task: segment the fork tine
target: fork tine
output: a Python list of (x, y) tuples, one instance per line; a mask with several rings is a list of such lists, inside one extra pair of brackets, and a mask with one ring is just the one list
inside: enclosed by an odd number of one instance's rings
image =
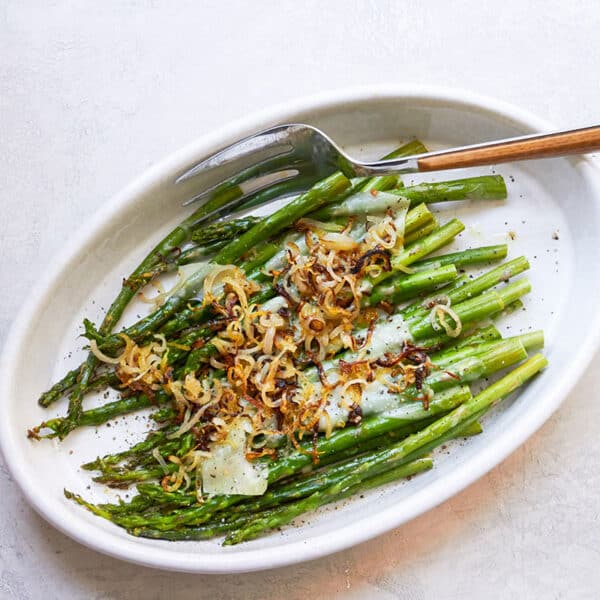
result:
[(312, 165), (304, 160), (287, 155), (279, 155), (263, 160), (240, 171), (238, 169), (233, 176), (223, 179), (204, 188), (202, 192), (196, 195), (183, 203), (184, 206), (196, 202), (203, 200), (207, 202), (216, 195), (224, 192), (224, 190), (232, 189), (243, 185), (247, 182), (256, 178), (265, 176), (269, 174), (292, 169), (310, 168)]
[(287, 133), (289, 126), (285, 125), (271, 128), (250, 136), (223, 149), (201, 161), (176, 178), (175, 184), (178, 184), (188, 180), (203, 172), (232, 163), (232, 174), (244, 168), (244, 159), (252, 158), (251, 162), (246, 167), (254, 165), (261, 154), (265, 155), (265, 160), (271, 158), (288, 154), (293, 151), (293, 147), (287, 140)]
[(304, 192), (309, 189), (320, 179), (320, 175), (315, 171), (310, 174), (305, 173), (283, 179), (274, 184), (266, 184), (258, 189), (235, 200), (225, 206), (212, 214), (212, 218), (219, 219), (233, 216), (233, 210), (237, 213), (244, 212), (256, 207), (261, 206), (275, 200), (283, 199)]
[(195, 226), (211, 218), (222, 218), (226, 216), (231, 216), (236, 209), (243, 211), (266, 203), (272, 200), (304, 191), (313, 185), (320, 177), (320, 173), (313, 169), (309, 169), (301, 172), (297, 170), (280, 171), (269, 175), (279, 175), (277, 179), (271, 178), (262, 180), (258, 179), (256, 187), (240, 186), (225, 187), (203, 205), (203, 214), (194, 224)]
[(323, 143), (314, 142), (315, 133), (324, 136), (312, 127), (300, 124), (288, 124), (270, 128), (233, 144), (206, 158), (187, 170), (176, 179), (176, 184), (186, 182), (201, 174), (201, 191), (183, 204), (202, 202), (196, 213), (196, 225), (216, 216), (221, 217), (239, 207), (243, 209), (262, 204), (273, 199), (299, 192), (311, 187), (317, 180), (330, 174), (336, 167), (335, 161), (330, 160), (327, 151), (332, 144), (325, 139)]

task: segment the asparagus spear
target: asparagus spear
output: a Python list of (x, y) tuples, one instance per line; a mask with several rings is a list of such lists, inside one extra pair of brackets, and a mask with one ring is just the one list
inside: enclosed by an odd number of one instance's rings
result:
[(39, 396), (38, 403), (41, 407), (46, 407), (50, 405), (60, 398), (65, 393), (76, 384), (80, 371), (81, 366), (69, 371), (63, 378), (46, 391)]
[(403, 188), (396, 193), (410, 199), (412, 204), (424, 202), (431, 203), (470, 199), (504, 199), (508, 196), (504, 178), (496, 174), (493, 176), (480, 176), (441, 182), (425, 183)]
[[(81, 412), (80, 417), (78, 422), (78, 426), (96, 426), (104, 423), (116, 417), (170, 401), (170, 397), (164, 392), (158, 392), (153, 400), (145, 394), (141, 394), (134, 396), (119, 399), (115, 401), (107, 403), (99, 407)], [(65, 427), (66, 424), (70, 425), (69, 418), (69, 414), (65, 417), (59, 417), (45, 421), (38, 427), (41, 429), (48, 429), (53, 431), (40, 437), (51, 438), (58, 436), (65, 437), (68, 432)]]
[(384, 156), (381, 160), (387, 160), (395, 158), (414, 156), (427, 153), (429, 151), (425, 145), (419, 140), (415, 139), (408, 142)]
[(404, 233), (405, 237), (413, 233), (434, 220), (434, 216), (428, 208), (426, 204), (422, 203), (409, 210), (406, 216)]
[(439, 370), (433, 372), (425, 381), (425, 385), (436, 392), (459, 383), (464, 384), (490, 375), (500, 370), (523, 360), (527, 357), (527, 351), (519, 339), (510, 339), (492, 343), (492, 345), (479, 353), (460, 357), (447, 363)]
[(506, 244), (473, 248), (466, 250), (434, 257), (423, 259), (412, 264), (411, 267), (414, 270), (420, 270), (434, 268), (447, 265), (452, 264), (458, 268), (503, 259), (507, 256), (508, 247)]
[(255, 225), (260, 219), (260, 217), (247, 216), (233, 220), (213, 223), (197, 229), (192, 233), (191, 240), (199, 246), (205, 246), (224, 239), (229, 240), (246, 231)]
[[(497, 312), (501, 311), (512, 302), (531, 290), (531, 283), (526, 279), (521, 279), (509, 284), (498, 290), (488, 290), (479, 295), (452, 306), (453, 310), (459, 318), (463, 325), (481, 320)], [(434, 336), (436, 331), (429, 317), (420, 318), (416, 316), (411, 319), (408, 324), (411, 333), (416, 340), (424, 339), (428, 336)]]
[(426, 291), (430, 291), (446, 283), (455, 279), (458, 275), (456, 269), (453, 265), (450, 265), (439, 268), (421, 272), (406, 276), (394, 278), (388, 282), (375, 287), (369, 295), (363, 298), (363, 305), (368, 306), (375, 306), (384, 300), (390, 304), (397, 304), (403, 301), (414, 297), (420, 293)]
[[(241, 203), (236, 209), (240, 211), (246, 211), (262, 205), (274, 200), (281, 199), (300, 194), (311, 188), (314, 184), (318, 177), (314, 171), (309, 166), (303, 174), (299, 174), (292, 178), (259, 189), (245, 197)], [(212, 217), (216, 218), (226, 217), (231, 214), (233, 206), (226, 206), (225, 208), (216, 211)]]
[(464, 358), (480, 355), (492, 349), (501, 347), (503, 343), (517, 341), (522, 344), (526, 352), (539, 350), (543, 348), (544, 342), (543, 331), (535, 331), (529, 333), (506, 338), (500, 341), (485, 341), (462, 346), (461, 347), (436, 353), (430, 356), (431, 361), (439, 368), (444, 368), (448, 365)]
[(425, 237), (435, 231), (439, 226), (437, 219), (432, 219), (431, 221), (420, 228), (404, 236), (404, 244), (409, 245)]
[(451, 343), (446, 345), (444, 349), (434, 354), (430, 355), (432, 362), (435, 362), (434, 357), (437, 360), (453, 353), (467, 346), (474, 346), (480, 343), (487, 342), (496, 341), (502, 338), (501, 334), (493, 324), (472, 330), (458, 337)]

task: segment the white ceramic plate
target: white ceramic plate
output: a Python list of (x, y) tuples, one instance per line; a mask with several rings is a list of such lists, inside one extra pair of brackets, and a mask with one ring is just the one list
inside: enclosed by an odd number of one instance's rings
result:
[[(123, 559), (154, 567), (192, 572), (225, 573), (265, 569), (311, 559), (337, 551), (392, 529), (457, 493), (501, 461), (539, 427), (560, 404), (594, 354), (599, 340), (600, 252), (597, 237), (600, 227), (600, 174), (591, 159), (573, 158), (502, 166), (499, 171), (507, 176), (510, 192), (507, 202), (448, 206), (442, 209), (463, 217), (468, 227), (457, 245), (507, 242), (509, 230), (516, 234), (509, 256), (525, 254), (531, 259), (534, 291), (525, 301), (527, 310), (512, 319), (510, 334), (530, 326), (545, 328), (550, 367), (520, 394), (484, 420), (485, 434), (437, 456), (435, 469), (406, 483), (386, 487), (336, 507), (328, 507), (304, 519), (302, 524), (236, 547), (222, 548), (217, 541), (177, 543), (137, 539), (64, 499), (64, 486), (99, 502), (112, 496), (101, 487), (90, 485), (89, 474), (78, 469), (80, 463), (140, 438), (146, 423), (127, 416), (114, 426), (75, 432), (63, 444), (27, 440), (25, 429), (66, 409), (64, 403), (46, 412), (35, 404), (38, 394), (83, 356), (83, 352), (68, 353), (82, 343), (76, 339), (83, 315), (97, 320), (112, 298), (121, 277), (127, 274), (152, 244), (187, 212), (180, 205), (198, 182), (176, 187), (171, 183), (186, 167), (231, 141), (277, 123), (294, 121), (316, 124), (353, 151), (373, 158), (410, 136), (417, 136), (435, 147), (466, 144), (552, 128), (524, 112), (489, 99), (436, 89), (392, 87), (339, 92), (280, 106), (248, 118), (195, 142), (144, 174), (106, 205), (54, 263), (15, 323), (2, 359), (0, 385), (0, 444), (12, 476), (36, 510), (59, 529), (89, 547)], [(461, 172), (437, 174), (437, 178), (460, 177)], [(469, 173), (492, 171), (488, 168)]]

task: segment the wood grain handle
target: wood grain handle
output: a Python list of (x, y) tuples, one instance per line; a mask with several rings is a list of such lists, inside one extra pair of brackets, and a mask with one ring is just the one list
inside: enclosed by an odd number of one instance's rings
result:
[(573, 154), (578, 154), (600, 150), (600, 125), (587, 128), (551, 134), (529, 136), (501, 142), (496, 142), (433, 154), (418, 160), (419, 171), (429, 171), (495, 164), (512, 161), (563, 156)]

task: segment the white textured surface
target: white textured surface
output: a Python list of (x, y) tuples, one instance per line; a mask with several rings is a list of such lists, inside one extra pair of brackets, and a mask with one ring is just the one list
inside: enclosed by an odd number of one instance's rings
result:
[[(0, 5), (0, 177), (1, 235), (0, 340), (32, 283), (74, 228), (115, 191), (154, 161), (206, 131), (265, 105), (308, 93), (360, 83), (419, 82), (464, 87), (522, 105), (561, 125), (585, 125), (599, 120), (600, 92), (596, 75), (600, 54), (600, 10), (594, 0), (567, 3), (477, 2), (212, 2), (27, 2), (20, 0)], [(478, 483), (435, 510), (392, 533), (327, 559), (266, 573), (221, 578), (167, 574), (125, 564), (84, 549), (50, 528), (28, 508), (0, 465), (0, 598), (185, 598), (426, 598), (594, 598), (600, 589), (598, 563), (600, 552), (600, 455), (597, 432), (600, 408), (595, 399), (599, 358), (557, 414), (520, 450)]]

